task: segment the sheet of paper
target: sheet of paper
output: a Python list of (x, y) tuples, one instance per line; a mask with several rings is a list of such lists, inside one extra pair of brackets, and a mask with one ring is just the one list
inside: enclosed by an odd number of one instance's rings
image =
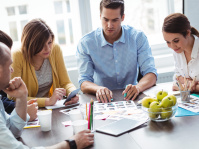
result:
[(79, 105), (79, 103), (72, 104), (67, 106), (63, 105), (63, 104), (65, 100), (58, 100), (55, 105), (51, 106), (47, 106), (44, 108), (51, 109), (55, 109), (64, 107), (68, 107), (76, 105)]
[(135, 104), (132, 100), (128, 101), (122, 101), (107, 103), (98, 103), (96, 100), (94, 103), (94, 113), (98, 113), (107, 111), (111, 112), (109, 111), (122, 110), (123, 110), (131, 108), (137, 108)]
[(178, 106), (187, 110), (194, 112), (199, 112), (199, 97), (198, 97), (191, 95), (189, 96), (192, 98), (189, 103), (182, 103), (179, 97), (177, 100), (178, 100)]
[(97, 101), (95, 102), (94, 103), (94, 113), (99, 115), (95, 116), (95, 119), (100, 119), (105, 120), (103, 119), (119, 120), (125, 118), (137, 120), (140, 120), (148, 118), (148, 114), (143, 111), (142, 109), (138, 109), (134, 102), (132, 101), (122, 101), (107, 103), (98, 103)]
[(40, 126), (39, 121), (37, 117), (34, 121), (28, 122), (27, 123), (24, 127), (24, 129), (29, 128), (41, 127)]

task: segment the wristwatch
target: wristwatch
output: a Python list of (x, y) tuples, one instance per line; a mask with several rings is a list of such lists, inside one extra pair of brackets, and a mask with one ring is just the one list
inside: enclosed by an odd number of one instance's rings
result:
[(77, 146), (75, 140), (73, 140), (67, 139), (69, 140), (64, 140), (69, 143), (70, 149), (77, 149)]

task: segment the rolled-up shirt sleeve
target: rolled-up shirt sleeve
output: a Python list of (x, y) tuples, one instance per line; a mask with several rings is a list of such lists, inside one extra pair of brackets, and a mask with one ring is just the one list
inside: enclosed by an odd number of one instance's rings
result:
[[(23, 143), (17, 140), (16, 139), (13, 134), (15, 133), (15, 137), (16, 136), (20, 135), (22, 130), (25, 123), (21, 118), (18, 120), (17, 120), (19, 117), (15, 111), (11, 117), (10, 119), (9, 117), (9, 122), (10, 128), (8, 128), (5, 123), (4, 120), (4, 119), (0, 113), (0, 117), (0, 148), (3, 149), (9, 149), (13, 148), (18, 149), (29, 149), (29, 147), (24, 145)], [(44, 147), (34, 147), (36, 148), (31, 148), (34, 149), (44, 149)], [(12, 130), (12, 132), (9, 130), (10, 129)], [(16, 123), (16, 124), (13, 123), (17, 122)], [(8, 116), (7, 114), (6, 117)], [(13, 131), (14, 133), (12, 133)]]
[(6, 124), (7, 126), (16, 138), (20, 137), (22, 132), (23, 128), (26, 124), (29, 119), (29, 115), (27, 113), (27, 117), (26, 121), (25, 121), (19, 117), (15, 110), (15, 108), (12, 113), (10, 114), (12, 115), (8, 115), (6, 112)]
[(86, 52), (86, 46), (82, 44), (84, 43), (80, 41), (80, 43), (78, 45), (76, 55), (77, 59), (77, 63), (78, 67), (79, 75), (78, 81), (81, 88), (81, 84), (85, 81), (95, 82), (94, 81), (93, 77), (94, 73), (94, 66), (93, 62), (91, 58)]
[(144, 34), (145, 33), (141, 33), (137, 36), (141, 36), (137, 39), (136, 43), (137, 41), (138, 53), (138, 61), (141, 73), (143, 76), (147, 74), (148, 73), (154, 73), (156, 75), (156, 79), (158, 76), (157, 71), (155, 67), (154, 57), (152, 56), (151, 47), (149, 45), (147, 38)]

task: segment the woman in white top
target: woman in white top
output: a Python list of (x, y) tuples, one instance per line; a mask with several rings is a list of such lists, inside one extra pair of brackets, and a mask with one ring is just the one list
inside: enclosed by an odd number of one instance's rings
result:
[[(176, 84), (176, 76), (181, 84), (185, 86), (185, 84), (187, 84), (188, 88), (191, 86), (191, 90), (193, 92), (199, 92), (199, 82), (198, 84), (199, 78), (199, 33), (195, 28), (190, 26), (190, 22), (186, 16), (180, 13), (175, 13), (168, 16), (164, 19), (163, 27), (162, 28), (163, 36), (169, 48), (173, 49), (174, 60), (175, 62), (175, 71), (174, 78), (173, 90), (179, 90)], [(193, 80), (193, 84), (192, 87), (190, 84)], [(184, 77), (188, 80), (189, 81), (185, 81)], [(184, 82), (188, 82), (190, 83), (186, 83)]]

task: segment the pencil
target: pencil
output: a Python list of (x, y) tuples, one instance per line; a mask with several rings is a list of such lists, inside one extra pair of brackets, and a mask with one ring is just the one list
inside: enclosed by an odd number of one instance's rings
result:
[(184, 91), (188, 90), (187, 89), (186, 85), (187, 87), (187, 80), (185, 76), (185, 73), (184, 75)]
[(196, 79), (196, 76), (195, 76), (191, 83), (191, 85), (189, 87), (189, 92), (193, 86)]
[(179, 80), (177, 75), (176, 74), (176, 79), (181, 89), (182, 92), (184, 89), (180, 81)]
[(91, 97), (90, 106), (90, 131), (93, 127), (93, 101), (94, 101)]
[(88, 120), (88, 116), (87, 113), (88, 115), (87, 110), (87, 102), (86, 104), (86, 120)]
[(89, 102), (89, 111), (88, 115), (89, 113), (88, 120), (88, 129), (90, 129), (90, 112), (91, 106)]

